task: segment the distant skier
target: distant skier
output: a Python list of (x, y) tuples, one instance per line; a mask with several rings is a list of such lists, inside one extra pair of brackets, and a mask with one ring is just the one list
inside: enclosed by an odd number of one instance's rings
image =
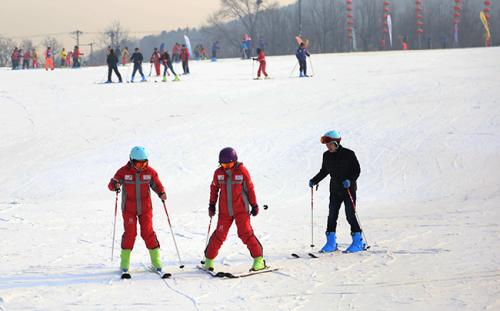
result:
[(38, 68), (38, 53), (35, 48), (34, 50), (33, 48), (32, 52), (31, 57), (32, 55), (32, 68)]
[(135, 48), (134, 52), (132, 55), (130, 59), (133, 63), (134, 67), (133, 68), (131, 80), (130, 82), (134, 82), (134, 81), (135, 74), (138, 70), (142, 78), (141, 82), (143, 82), (147, 81), (143, 73), (142, 67), (143, 57), (142, 53), (140, 52), (139, 48)]
[(60, 65), (61, 67), (65, 67), (66, 65), (67, 52), (66, 52), (65, 48), (62, 48), (61, 52), (60, 53)]
[(160, 51), (159, 53), (158, 48), (155, 47), (153, 52), (150, 58), (150, 63), (154, 65), (156, 76), (160, 76), (161, 70), (160, 62), (161, 56)]
[(108, 73), (108, 78), (106, 83), (112, 83), (112, 71), (114, 71), (118, 78), (120, 83), (122, 83), (122, 77), (119, 71), (117, 66), (118, 64), (118, 58), (113, 49), (110, 49), (107, 57)]
[(72, 67), (73, 53), (73, 52), (74, 51), (70, 50), (69, 51), (66, 58), (66, 67), (68, 68)]
[(23, 55), (23, 66), (22, 64), (23, 69), (28, 69), (30, 68), (30, 64), (31, 56), (29, 48), (28, 50), (27, 48)]
[(351, 228), (352, 243), (346, 250), (346, 252), (356, 252), (364, 250), (366, 245), (362, 237), (361, 229), (356, 217), (354, 207), (349, 196), (348, 190), (350, 191), (355, 205), (357, 185), (356, 182), (360, 174), (360, 166), (358, 161), (354, 152), (340, 145), (341, 137), (337, 131), (330, 131), (321, 136), (321, 143), (325, 144), (328, 150), (323, 155), (322, 165), (318, 174), (309, 181), (309, 187), (313, 187), (316, 185), (328, 175), (330, 175), (330, 194), (329, 211), (326, 234), (327, 241), (320, 252), (332, 252), (337, 250), (336, 235), (336, 230), (338, 215), (342, 202), (344, 203), (346, 216)]
[(250, 220), (250, 213), (253, 217), (258, 215), (259, 210), (253, 184), (250, 175), (248, 171), (242, 163), (238, 162), (236, 151), (232, 148), (228, 147), (221, 150), (219, 154), (219, 168), (215, 170), (212, 182), (210, 188), (210, 196), (208, 213), (210, 218), (216, 214), (216, 204), (218, 200), (219, 211), (217, 224), (217, 228), (213, 233), (205, 250), (205, 260), (204, 267), (209, 270), (213, 271), (214, 267), (214, 262), (219, 250), (226, 238), (233, 221), (235, 221), (237, 228), (238, 236), (247, 247), (251, 255), (254, 259), (252, 270), (258, 271), (267, 268), (263, 256), (263, 250), (262, 246), (256, 237), (252, 228)]
[(157, 194), (163, 202), (167, 199), (165, 191), (156, 171), (148, 165), (148, 152), (144, 147), (136, 146), (131, 150), (128, 163), (117, 171), (114, 176), (110, 181), (108, 185), (109, 190), (113, 191), (122, 192), (121, 208), (122, 212), (124, 228), (121, 244), (121, 256), (120, 268), (123, 273), (128, 273), (130, 266), (130, 258), (137, 234), (137, 221), (139, 221), (141, 235), (148, 249), (152, 265), (157, 271), (161, 271), (162, 267), (160, 256), (160, 245), (153, 227), (153, 215), (150, 188)]
[(181, 53), (180, 55), (182, 62), (183, 74), (185, 75), (190, 74), (189, 67), (189, 62), (190, 54), (188, 48), (183, 44), (181, 49)]
[(45, 52), (45, 70), (48, 71), (49, 66), (51, 70), (54, 70), (53, 53), (51, 47), (47, 47), (46, 51)]
[(257, 79), (260, 79), (261, 77), (261, 73), (263, 73), (265, 77), (265, 79), (269, 79), (269, 77), (266, 71), (266, 63), (265, 54), (263, 49), (257, 48), (257, 52), (258, 56), (257, 58), (253, 58), (254, 61), (258, 61), (259, 62), (259, 66), (257, 74)]
[(176, 42), (173, 47), (172, 50), (172, 62), (177, 63), (180, 61), (180, 56), (181, 48), (180, 44)]
[(213, 62), (217, 61), (217, 52), (220, 48), (219, 42), (218, 40), (216, 41), (212, 44), (212, 56), (211, 61)]
[(16, 46), (11, 54), (12, 71), (18, 69), (20, 58), (20, 53), (18, 48)]
[(403, 51), (404, 50), (408, 50), (409, 48), (408, 49), (408, 44), (407, 37), (405, 36), (400, 38)]
[(299, 77), (308, 77), (307, 72), (307, 57), (311, 57), (308, 51), (304, 42), (301, 42), (296, 52), (296, 58), (298, 59), (299, 65)]
[(128, 49), (128, 47), (125, 47), (123, 51), (122, 50), (121, 58), (121, 62), (124, 67), (127, 63), (130, 56)]
[(72, 57), (73, 59), (73, 68), (79, 68), (81, 65), (81, 56), (84, 54), (80, 52), (79, 46), (74, 46)]
[(172, 81), (178, 81), (180, 80), (174, 69), (172, 65), (171, 58), (167, 50), (165, 50), (162, 55), (161, 60), (164, 66), (163, 77), (163, 82), (165, 82), (167, 81), (167, 77), (168, 69), (170, 69), (171, 70), (173, 75), (174, 75), (174, 80)]

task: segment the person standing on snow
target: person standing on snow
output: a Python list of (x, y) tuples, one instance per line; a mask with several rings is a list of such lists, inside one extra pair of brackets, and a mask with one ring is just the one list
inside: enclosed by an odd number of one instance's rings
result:
[(112, 71), (114, 71), (118, 78), (120, 83), (122, 83), (122, 78), (120, 73), (119, 73), (117, 65), (118, 65), (118, 58), (113, 49), (110, 49), (107, 57), (108, 73), (108, 79), (106, 83), (112, 83), (111, 75), (112, 77)]
[(137, 234), (137, 219), (139, 222), (141, 235), (149, 251), (151, 262), (153, 267), (156, 271), (161, 272), (162, 266), (160, 255), (160, 245), (153, 227), (153, 215), (150, 188), (156, 193), (163, 202), (167, 199), (165, 191), (156, 171), (148, 165), (148, 154), (146, 149), (140, 146), (136, 146), (131, 150), (128, 163), (117, 171), (114, 176), (110, 181), (108, 185), (109, 190), (118, 192), (122, 191), (122, 204), (121, 204), (124, 228), (121, 245), (121, 256), (120, 268), (123, 273), (128, 273), (130, 266), (130, 258)]
[(125, 47), (121, 54), (121, 62), (124, 67), (127, 63), (130, 56), (129, 54), (128, 47)]
[[(323, 155), (323, 159), (321, 168), (318, 174), (309, 181), (309, 187), (313, 187), (316, 185), (328, 175), (330, 175), (330, 194), (329, 211), (326, 234), (327, 242), (319, 252), (332, 252), (337, 250), (336, 235), (336, 228), (339, 211), (342, 203), (344, 202), (346, 218), (351, 227), (352, 243), (346, 250), (346, 252), (357, 252), (365, 249), (366, 244), (363, 240), (360, 226), (355, 215), (355, 210), (356, 194), (357, 186), (356, 181), (360, 174), (360, 166), (358, 161), (354, 152), (340, 145), (341, 137), (339, 133), (333, 130), (326, 133), (321, 138), (321, 143), (325, 144), (328, 150)], [(353, 203), (351, 200), (348, 191), (352, 194)]]
[(60, 53), (60, 65), (61, 67), (65, 67), (66, 63), (67, 53), (65, 49), (66, 48), (62, 48), (62, 51)]
[(183, 74), (185, 75), (190, 74), (189, 67), (189, 62), (190, 54), (188, 48), (187, 49), (186, 45), (182, 45), (180, 57), (182, 61)]
[(301, 42), (296, 52), (296, 56), (298, 60), (299, 64), (299, 77), (308, 77), (307, 72), (307, 57), (310, 57), (310, 55), (304, 43), (305, 42)]
[(212, 44), (212, 56), (211, 61), (213, 62), (217, 61), (217, 52), (220, 48), (219, 42), (218, 40), (216, 41)]
[(261, 73), (262, 71), (263, 75), (264, 73), (265, 79), (269, 79), (269, 77), (266, 71), (266, 63), (265, 54), (263, 49), (257, 48), (257, 52), (258, 56), (257, 58), (253, 58), (254, 61), (258, 61), (260, 65), (259, 66), (257, 75), (257, 79), (260, 79)]
[(135, 48), (134, 52), (131, 57), (130, 59), (133, 63), (134, 65), (131, 80), (130, 82), (134, 82), (134, 77), (136, 72), (139, 71), (140, 74), (142, 78), (141, 82), (143, 82), (147, 81), (143, 73), (142, 68), (143, 56), (139, 49), (140, 48)]
[(160, 61), (161, 57), (160, 53), (156, 47), (155, 47), (153, 52), (150, 58), (150, 63), (154, 65), (156, 76), (160, 76), (160, 72), (161, 70), (160, 65)]
[(20, 53), (18, 48), (16, 47), (15, 47), (11, 55), (12, 69), (13, 70), (14, 70), (18, 69), (20, 58)]
[(38, 68), (38, 54), (35, 48), (34, 50), (33, 48), (32, 52), (31, 57), (32, 55), (32, 68)]
[(219, 160), (220, 166), (214, 173), (213, 179), (210, 188), (210, 196), (208, 212), (210, 218), (216, 214), (216, 203), (219, 198), (219, 212), (216, 230), (213, 233), (205, 250), (205, 259), (204, 268), (213, 272), (214, 266), (214, 262), (219, 250), (226, 238), (231, 225), (235, 221), (237, 228), (238, 236), (247, 247), (251, 255), (254, 259), (252, 270), (258, 271), (266, 268), (262, 246), (255, 235), (250, 222), (250, 213), (253, 217), (258, 215), (259, 210), (253, 184), (249, 173), (242, 162), (237, 162), (237, 156), (236, 151), (232, 148), (228, 147), (221, 150), (219, 154)]
[(51, 47), (47, 47), (47, 49), (45, 52), (45, 70), (48, 71), (49, 66), (51, 70), (54, 70), (53, 53)]
[(174, 80), (172, 81), (178, 81), (180, 80), (173, 67), (172, 64), (170, 56), (167, 49), (162, 53), (161, 60), (164, 66), (163, 77), (163, 82), (167, 82), (167, 74), (169, 67), (170, 69), (174, 75)]
[(31, 56), (29, 48), (24, 52), (23, 59), (23, 64), (22, 68), (24, 69), (28, 69), (30, 68), (30, 64)]

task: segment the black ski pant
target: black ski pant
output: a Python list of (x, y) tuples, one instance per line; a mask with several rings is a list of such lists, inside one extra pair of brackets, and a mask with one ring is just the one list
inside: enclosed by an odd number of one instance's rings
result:
[[(355, 211), (352, 203), (347, 192), (347, 190), (343, 190), (342, 193), (330, 193), (329, 213), (328, 217), (327, 228), (327, 232), (336, 232), (337, 222), (338, 217), (340, 208), (342, 203), (344, 203), (346, 217), (349, 224), (351, 228), (351, 232), (361, 232), (361, 229), (356, 218)], [(355, 205), (356, 201), (356, 192), (351, 190), (352, 197)]]
[(134, 65), (132, 75), (132, 80), (133, 80), (135, 75), (138, 70), (140, 74), (143, 79), (145, 78), (142, 70), (142, 64), (140, 64), (134, 63)]
[(303, 71), (304, 75), (307, 75), (307, 64), (306, 60), (299, 60), (299, 68), (300, 66), (299, 70), (302, 74)]
[(189, 67), (188, 60), (184, 61), (182, 61), (182, 65), (184, 73), (184, 74), (188, 74), (190, 73), (189, 71)]
[(122, 77), (118, 70), (117, 65), (113, 65), (115, 66), (108, 66), (108, 82), (111, 82), (112, 71), (114, 71), (118, 78), (121, 83), (122, 81)]
[(175, 72), (171, 62), (170, 61), (166, 63), (164, 61), (163, 65), (164, 63), (164, 67), (163, 76), (166, 76), (167, 72), (167, 68), (168, 70), (169, 68), (174, 75), (175, 77), (177, 74)]

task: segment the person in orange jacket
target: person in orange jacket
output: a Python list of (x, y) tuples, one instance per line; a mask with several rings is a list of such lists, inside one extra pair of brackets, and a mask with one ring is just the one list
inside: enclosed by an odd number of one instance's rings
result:
[(253, 58), (254, 61), (258, 61), (259, 62), (259, 66), (256, 79), (260, 79), (261, 75), (261, 73), (263, 73), (265, 77), (265, 79), (269, 79), (269, 77), (266, 71), (266, 60), (264, 50), (260, 48), (257, 48), (256, 51), (258, 55), (258, 57), (257, 58)]
[(213, 272), (214, 266), (214, 260), (226, 238), (233, 221), (236, 223), (238, 236), (247, 247), (251, 255), (254, 259), (252, 270), (258, 271), (267, 268), (263, 256), (263, 249), (261, 244), (255, 235), (250, 222), (250, 214), (257, 217), (259, 210), (253, 184), (249, 173), (243, 163), (236, 161), (238, 160), (236, 152), (233, 148), (228, 147), (221, 150), (219, 154), (219, 160), (220, 166), (215, 170), (212, 182), (210, 188), (209, 213), (209, 217), (213, 217), (216, 212), (216, 207), (217, 199), (219, 202), (219, 211), (217, 223), (217, 228), (211, 236), (205, 251), (205, 259), (204, 268)]
[(161, 272), (162, 266), (160, 258), (160, 245), (153, 227), (153, 218), (152, 203), (150, 193), (150, 187), (164, 202), (167, 198), (164, 187), (160, 181), (157, 173), (148, 163), (148, 152), (144, 147), (136, 146), (131, 150), (128, 163), (117, 171), (114, 176), (110, 181), (108, 185), (109, 190), (122, 193), (122, 204), (121, 204), (124, 228), (121, 245), (121, 259), (120, 268), (123, 273), (128, 273), (130, 262), (130, 257), (135, 241), (137, 233), (137, 220), (139, 221), (141, 235), (149, 251), (152, 266), (159, 272)]
[(53, 53), (51, 47), (47, 47), (47, 49), (45, 52), (45, 70), (48, 71), (49, 66), (51, 70), (54, 70)]

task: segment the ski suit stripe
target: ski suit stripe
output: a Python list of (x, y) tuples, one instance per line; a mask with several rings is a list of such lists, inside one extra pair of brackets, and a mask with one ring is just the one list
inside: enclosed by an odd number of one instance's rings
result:
[(227, 207), (229, 215), (229, 216), (233, 217), (234, 215), (232, 203), (232, 174), (231, 170), (226, 170), (227, 179), (226, 182), (226, 189), (227, 193), (226, 195), (227, 203)]

